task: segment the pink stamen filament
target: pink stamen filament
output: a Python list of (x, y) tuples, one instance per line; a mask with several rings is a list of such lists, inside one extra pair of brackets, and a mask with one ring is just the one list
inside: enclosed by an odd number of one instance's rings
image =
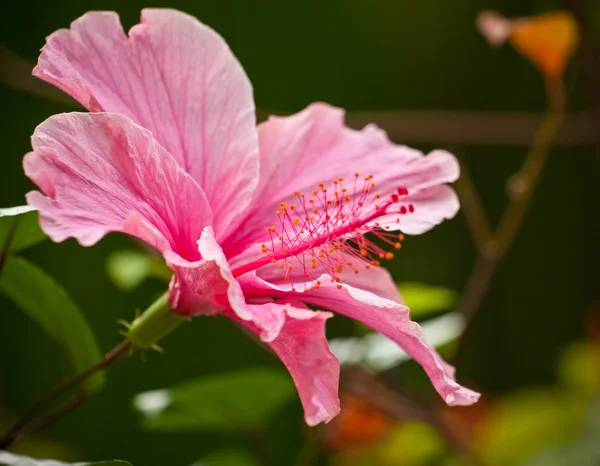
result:
[[(320, 247), (338, 238), (342, 238), (350, 233), (355, 232), (362, 227), (387, 213), (387, 208), (398, 200), (397, 195), (381, 206), (375, 207), (373, 211), (368, 215), (334, 229), (314, 238), (309, 241), (302, 242), (282, 252), (271, 250), (269, 255), (242, 265), (232, 270), (233, 276), (238, 277), (242, 275), (274, 262), (297, 256), (303, 253)], [(372, 252), (378, 254), (382, 251), (377, 250)], [(321, 217), (327, 214), (323, 213)], [(281, 225), (284, 226), (283, 220)]]

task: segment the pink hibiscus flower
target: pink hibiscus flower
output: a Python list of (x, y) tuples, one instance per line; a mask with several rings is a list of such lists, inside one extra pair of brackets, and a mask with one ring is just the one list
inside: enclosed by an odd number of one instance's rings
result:
[(33, 74), (69, 93), (91, 112), (55, 115), (37, 127), (32, 138), (33, 151), (24, 157), (25, 172), (43, 192), (29, 192), (27, 202), (39, 210), (41, 227), (56, 242), (73, 236), (84, 246), (91, 246), (109, 232), (118, 231), (138, 237), (159, 250), (174, 273), (168, 294), (171, 311), (184, 315), (223, 314), (257, 334), (282, 359), (297, 386), (309, 426), (331, 420), (339, 411), (338, 387), (339, 363), (326, 344), (325, 323), (332, 314), (310, 310), (307, 305), (331, 310), (357, 320), (392, 339), (421, 364), (438, 392), (449, 405), (470, 405), (477, 400), (478, 394), (455, 383), (453, 369), (424, 341), (420, 327), (410, 319), (389, 273), (377, 265), (401, 246), (402, 233), (419, 234), (458, 212), (457, 195), (445, 184), (458, 178), (459, 167), (453, 155), (437, 150), (426, 156), (416, 150), (391, 143), (382, 130), (370, 125), (359, 132), (345, 127), (343, 110), (317, 103), (290, 117), (274, 117), (256, 127), (252, 87), (241, 66), (219, 35), (192, 17), (174, 10), (148, 9), (142, 12), (141, 23), (125, 34), (115, 12), (91, 12), (74, 21), (69, 30), (59, 30), (48, 38)]

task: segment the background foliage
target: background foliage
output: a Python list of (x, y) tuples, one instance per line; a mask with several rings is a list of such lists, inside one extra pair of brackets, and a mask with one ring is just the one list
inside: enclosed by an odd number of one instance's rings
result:
[[(196, 16), (223, 35), (253, 81), (257, 108), (282, 113), (297, 111), (319, 99), (354, 111), (411, 110), (544, 111), (544, 85), (538, 72), (509, 47), (492, 51), (473, 25), (478, 11), (492, 7), (512, 18), (572, 5), (550, 0), (391, 1), (387, 0), (273, 1), (174, 1), (166, 2), (66, 0), (56, 3), (21, 0), (3, 15), (0, 31), (5, 47), (33, 64), (46, 36), (90, 9), (118, 10), (126, 29), (137, 22), (141, 7), (169, 5)], [(598, 385), (591, 375), (599, 366), (591, 345), (582, 343), (598, 333), (598, 276), (593, 254), (598, 239), (592, 220), (597, 214), (597, 145), (554, 147), (525, 225), (502, 264), (475, 320), (467, 328), (455, 358), (460, 381), (485, 393), (482, 405), (472, 410), (461, 410), (461, 417), (487, 420), (477, 438), (485, 448), (480, 454), (492, 464), (577, 464), (569, 454), (591, 455), (589, 438), (598, 438), (598, 422), (585, 417)], [(279, 362), (222, 318), (197, 318), (163, 342), (166, 352), (129, 357), (107, 371), (105, 387), (82, 407), (47, 430), (17, 445), (14, 452), (74, 462), (121, 458), (137, 466), (224, 466), (262, 464), (244, 457), (246, 450), (269, 465), (290, 465), (310, 449), (297, 396), (285, 396), (290, 390)], [(139, 250), (139, 245), (120, 235), (111, 235), (93, 248), (81, 248), (72, 239), (59, 245), (44, 241), (20, 252), (21, 257), (39, 267), (63, 286), (90, 325), (103, 352), (119, 342), (117, 319), (132, 320), (136, 309), (144, 308), (165, 290), (164, 271), (146, 259), (127, 258), (133, 270), (119, 279), (119, 251)], [(31, 402), (72, 372), (72, 365), (48, 330), (40, 327), (4, 296), (0, 296), (0, 430), (7, 426)], [(462, 215), (424, 236), (409, 238), (390, 267), (397, 281), (434, 285), (461, 294), (476, 254)], [(20, 168), (22, 157), (30, 148), (29, 138), (35, 126), (52, 114), (73, 110), (72, 106), (0, 85), (3, 125), (0, 197), (2, 206), (23, 205), (23, 194), (33, 187)], [(442, 146), (465, 157), (493, 223), (497, 221), (506, 203), (505, 181), (519, 166), (527, 147), (510, 145), (484, 146), (423, 140), (409, 142), (425, 150)], [(392, 423), (382, 418), (387, 443), (388, 464), (439, 464), (447, 449), (433, 428), (421, 423)], [(227, 373), (241, 369), (234, 377), (271, 377), (264, 392), (274, 411), (267, 417), (259, 404), (245, 418), (219, 411), (221, 393), (200, 377), (226, 381)], [(176, 393), (158, 400), (159, 414), (197, 412), (206, 416), (195, 422), (185, 418), (177, 428), (169, 428), (172, 416), (149, 421), (134, 410), (134, 397), (139, 393), (177, 386)], [(438, 400), (418, 366), (409, 362), (385, 375), (397, 386), (427, 402)], [(571, 111), (592, 111), (591, 90), (574, 65), (566, 76)], [(361, 335), (362, 330), (338, 315), (327, 327), (330, 338)], [(348, 464), (344, 446), (312, 455), (319, 464)], [(586, 3), (594, 40), (600, 40), (595, 2)], [(518, 437), (527, 422), (544, 427), (536, 441), (529, 431)], [(202, 396), (186, 396), (192, 380), (200, 380)], [(451, 424), (459, 431), (468, 432), (468, 420), (455, 418)], [(568, 426), (548, 440), (548, 426)], [(176, 404), (204, 400), (212, 402), (178, 409)], [(435, 309), (421, 317), (427, 320), (452, 307)], [(243, 400), (236, 387), (231, 388), (231, 399)], [(374, 454), (366, 446), (367, 463)], [(209, 420), (205, 407), (215, 408)]]

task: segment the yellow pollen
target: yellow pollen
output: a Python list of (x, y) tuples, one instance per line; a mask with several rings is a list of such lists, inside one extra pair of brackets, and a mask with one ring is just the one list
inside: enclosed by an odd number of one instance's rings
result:
[(277, 265), (279, 266), (278, 267), (282, 269), (286, 268), (284, 267), (286, 266), (282, 263), (281, 263)]
[(285, 209), (286, 208), (286, 204), (285, 202), (281, 202), (280, 205), (281, 209)]
[(295, 209), (295, 205), (294, 204), (290, 204), (289, 208), (291, 209), (289, 210), (294, 210)]
[(383, 253), (379, 253), (378, 256), (380, 259), (384, 259), (385, 258), (385, 254)]
[(268, 229), (269, 232), (275, 232), (275, 228), (274, 226), (270, 226)]
[(395, 249), (397, 250), (401, 249), (402, 246), (400, 242), (396, 242), (394, 245)]
[(280, 210), (276, 210), (276, 215), (279, 216), (281, 215), (281, 211)]
[(297, 225), (301, 222), (300, 221), (298, 218), (294, 218), (293, 222), (292, 220), (293, 225)]
[(398, 237), (399, 240), (402, 241), (404, 240), (404, 236), (403, 234), (399, 234)]
[(357, 172), (355, 172), (354, 175), (355, 177), (359, 177), (359, 173)]
[(387, 252), (385, 256), (386, 259), (389, 260), (393, 259), (394, 255), (392, 252)]
[(360, 252), (359, 252), (362, 257), (366, 257), (368, 253), (367, 252), (365, 249), (361, 249)]

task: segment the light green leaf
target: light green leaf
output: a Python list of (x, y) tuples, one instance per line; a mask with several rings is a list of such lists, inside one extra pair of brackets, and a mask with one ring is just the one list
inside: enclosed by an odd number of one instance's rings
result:
[(418, 319), (439, 311), (449, 310), (455, 305), (458, 295), (454, 290), (441, 287), (432, 286), (425, 284), (413, 282), (406, 282), (398, 284), (398, 287), (406, 305), (411, 309), (411, 319)]
[(117, 460), (105, 461), (89, 463), (90, 462), (67, 463), (51, 460), (39, 460), (19, 455), (12, 454), (4, 451), (0, 451), (0, 466), (133, 466), (129, 462)]
[(168, 431), (215, 430), (220, 431), (254, 431), (262, 429), (281, 406), (294, 397), (295, 390), (289, 375), (281, 371), (264, 368), (242, 370), (205, 377), (186, 382), (171, 388), (141, 393), (134, 398), (134, 406), (142, 415), (145, 426), (150, 429)]
[(393, 465), (394, 464), (416, 465), (437, 464), (435, 460), (441, 456), (444, 452), (446, 447), (444, 443), (444, 439), (436, 429), (430, 425), (420, 421), (407, 421), (395, 427), (386, 437), (381, 443), (376, 446), (379, 455), (385, 464)]
[(170, 280), (172, 273), (165, 264), (163, 258), (151, 256), (141, 251), (135, 250), (120, 250), (112, 253), (108, 258), (106, 263), (107, 271), (110, 279), (116, 286), (125, 291), (131, 291), (140, 285), (145, 280), (150, 277), (154, 277), (163, 279), (167, 281)]
[[(16, 256), (9, 255), (0, 276), (0, 291), (16, 303), (18, 307), (40, 326), (55, 340), (61, 345), (70, 359), (76, 372), (82, 371), (100, 359), (100, 353), (93, 334), (84, 317), (61, 285), (45, 272), (26, 260)], [(89, 390), (94, 390), (100, 388), (104, 381), (104, 374), (99, 371), (85, 381), (85, 387)]]
[(488, 417), (484, 437), (476, 443), (486, 464), (503, 465), (518, 465), (534, 454), (546, 448), (567, 443), (575, 439), (585, 419), (586, 406), (585, 399), (574, 397), (572, 393), (552, 388), (543, 388), (517, 392), (507, 396), (498, 402)]
[(32, 208), (28, 206), (20, 206), (16, 207), (0, 209), (0, 250), (4, 248), (7, 240), (12, 236), (9, 247), (9, 251), (18, 251), (34, 245), (48, 238), (42, 231), (39, 226), (38, 219), (38, 213)]
[(247, 452), (239, 450), (223, 450), (221, 451), (213, 452), (205, 457), (201, 460), (194, 463), (190, 466), (259, 466), (259, 464), (251, 454)]

